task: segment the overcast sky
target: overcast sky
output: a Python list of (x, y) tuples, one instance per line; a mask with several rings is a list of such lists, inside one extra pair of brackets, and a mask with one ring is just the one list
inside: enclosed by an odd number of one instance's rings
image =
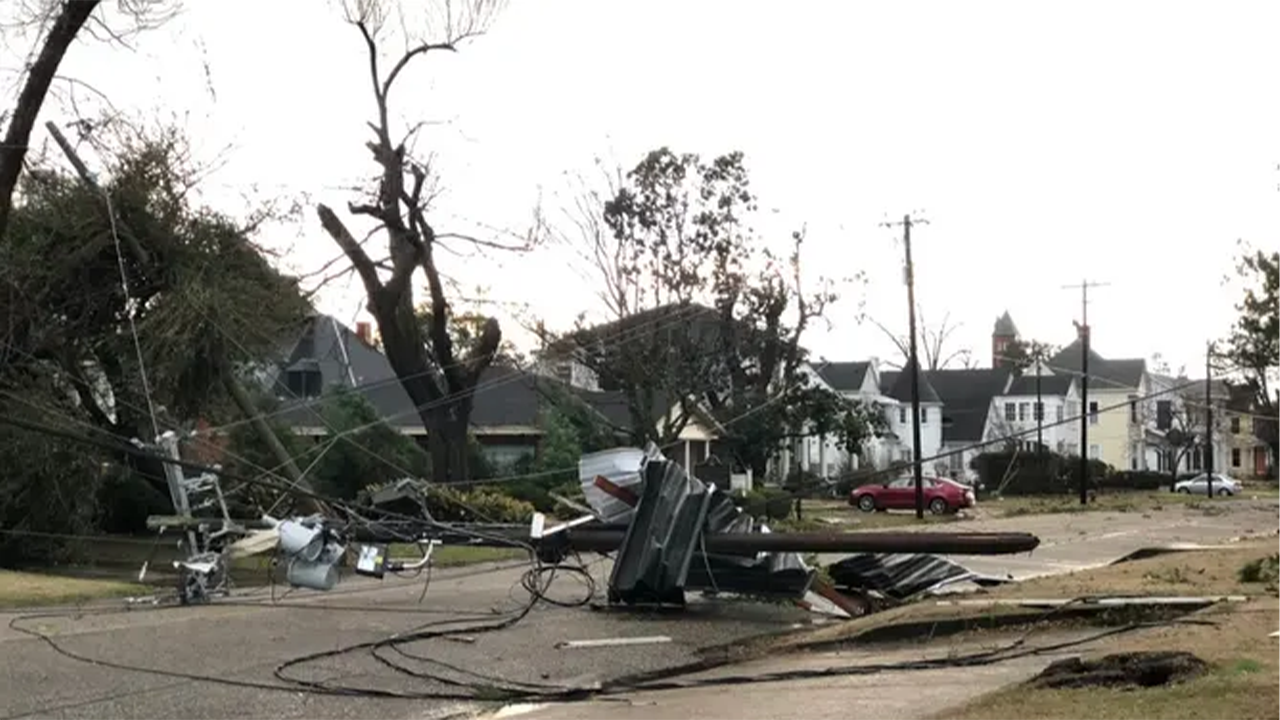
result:
[[(392, 105), (401, 121), (432, 120), (419, 149), (433, 152), (445, 195), (437, 202), (435, 223), (441, 230), (522, 231), (539, 201), (554, 221), (571, 176), (590, 171), (596, 156), (631, 165), (646, 151), (666, 144), (679, 152), (744, 151), (765, 214), (758, 225), (784, 242), (786, 230), (806, 222), (811, 242), (805, 264), (811, 275), (869, 275), (806, 341), (816, 354), (838, 360), (894, 355), (893, 347), (871, 323), (857, 324), (858, 300), (883, 324), (906, 327), (899, 234), (878, 224), (915, 210), (931, 222), (914, 233), (919, 302), (930, 326), (947, 314), (961, 326), (953, 339), (988, 365), (991, 324), (1007, 308), (1024, 335), (1066, 345), (1080, 311), (1080, 292), (1060, 288), (1086, 278), (1111, 284), (1091, 292), (1095, 347), (1104, 357), (1163, 357), (1196, 373), (1206, 340), (1227, 334), (1238, 289), (1221, 284), (1232, 268), (1237, 238), (1275, 249), (1280, 226), (1280, 94), (1276, 90), (1280, 2), (809, 2), (777, 3), (707, 0), (515, 0), (484, 35), (452, 55), (430, 55), (405, 76)], [(333, 4), (314, 0), (186, 0), (182, 15), (135, 39), (133, 51), (83, 41), (72, 48), (61, 72), (97, 86), (124, 112), (181, 117), (205, 160), (222, 159), (204, 190), (210, 204), (243, 213), (242, 192), (326, 202), (340, 209), (353, 196), (342, 187), (373, 172), (364, 144), (372, 106), (362, 40)], [(515, 257), (442, 258), (442, 271), (487, 290), (501, 316), (520, 306), (558, 328), (595, 303), (589, 270), (560, 250)], [(309, 210), (297, 225), (273, 228), (267, 242), (287, 251), (295, 269), (312, 269), (338, 252)], [(321, 308), (352, 322), (363, 304), (357, 280), (326, 291)], [(72, 120), (65, 96), (45, 107), (44, 119)], [(10, 68), (26, 49), (10, 47), (4, 59)], [(2, 77), (11, 96), (15, 74)]]

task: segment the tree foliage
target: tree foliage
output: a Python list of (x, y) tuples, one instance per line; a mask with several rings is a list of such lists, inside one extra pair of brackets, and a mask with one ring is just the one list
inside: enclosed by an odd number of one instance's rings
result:
[[(1036, 340), (1028, 340), (1020, 338), (1015, 338), (1006, 345), (1001, 358), (1003, 365), (1010, 367), (1019, 374), (1038, 362), (1044, 363), (1059, 350), (1056, 346)], [(1054, 368), (1045, 367), (1050, 372), (1054, 372)]]
[(832, 281), (820, 280), (812, 290), (804, 286), (800, 264), (806, 231), (793, 231), (783, 254), (757, 235), (750, 222), (758, 206), (741, 152), (706, 159), (696, 154), (679, 154), (665, 147), (648, 153), (633, 169), (612, 179), (607, 192), (588, 195), (578, 206), (579, 246), (602, 278), (602, 296), (615, 318), (607, 326), (580, 327), (561, 344), (599, 376), (602, 386), (622, 393), (630, 413), (632, 442), (671, 443), (700, 411), (723, 431), (739, 462), (762, 473), (769, 457), (810, 425), (853, 429), (862, 417), (836, 396), (808, 383), (801, 336), (836, 298)]
[[(243, 363), (254, 362), (276, 350), (273, 340), (263, 339), (298, 322), (305, 307), (293, 280), (279, 273), (251, 241), (252, 228), (189, 202), (195, 175), (177, 132), (121, 136), (114, 144), (96, 143), (106, 166), (97, 186), (48, 165), (38, 165), (22, 179), (7, 233), (0, 245), (0, 315), (6, 322), (0, 385), (15, 412), (22, 407), (75, 430), (114, 440), (153, 439), (152, 411), (161, 430), (185, 427), (197, 418), (226, 419), (232, 410), (221, 380)], [(163, 469), (158, 463), (120, 452), (112, 459), (123, 466), (112, 471), (133, 474), (163, 489)], [(96, 488), (85, 484), (82, 492), (92, 498)], [(77, 471), (72, 475), (88, 484), (87, 476)]]
[(1256, 434), (1270, 446), (1274, 455), (1280, 448), (1280, 440), (1276, 418), (1280, 403), (1277, 398), (1280, 369), (1280, 265), (1280, 252), (1253, 250), (1245, 247), (1237, 265), (1238, 274), (1246, 283), (1243, 296), (1236, 307), (1239, 315), (1228, 341), (1227, 356), (1251, 392), (1259, 422), (1255, 423)]

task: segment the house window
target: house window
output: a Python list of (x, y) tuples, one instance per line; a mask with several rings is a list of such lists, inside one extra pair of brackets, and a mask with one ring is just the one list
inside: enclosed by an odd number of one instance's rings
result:
[(1101, 459), (1100, 445), (1095, 444), (1089, 444), (1089, 459)]
[(1027, 414), (1029, 403), (1023, 402), (1018, 404), (1018, 421), (1025, 421), (1027, 418)]
[(1192, 450), (1189, 459), (1189, 469), (1193, 471), (1197, 471), (1201, 470), (1202, 464), (1202, 456), (1201, 449), (1197, 447)]
[(286, 385), (289, 392), (294, 398), (316, 398), (322, 394), (322, 388), (321, 373), (317, 370), (307, 369), (305, 370), (289, 370), (286, 375)]
[(1063, 405), (1056, 405), (1056, 421), (1063, 422), (1065, 418), (1065, 411)]
[(903, 462), (912, 462), (912, 450), (908, 448), (901, 450), (901, 457)]
[(964, 469), (964, 460), (963, 453), (959, 452), (954, 452), (949, 457), (949, 469), (953, 471), (960, 471)]
[(1137, 398), (1136, 396), (1129, 396), (1130, 414), (1130, 422), (1135, 423), (1139, 422), (1139, 418)]
[(1076, 418), (1079, 412), (1078, 405), (1076, 401), (1067, 401), (1067, 414), (1073, 418)]
[(907, 409), (903, 406), (899, 406), (899, 424), (907, 424)]
[(1066, 450), (1065, 445), (1065, 441), (1059, 439), (1056, 444), (1056, 452), (1060, 455), (1064, 455)]
[(1140, 466), (1140, 461), (1141, 449), (1138, 443), (1132, 443), (1130, 447), (1130, 470), (1138, 470)]
[(928, 407), (920, 407), (920, 420), (921, 424), (926, 424), (928, 421)]
[(1241, 465), (1241, 448), (1231, 448), (1231, 463), (1233, 468), (1239, 468)]
[(1234, 416), (1230, 418), (1230, 431), (1232, 434), (1236, 434), (1240, 433), (1240, 427), (1241, 425), (1239, 416)]
[(1044, 418), (1044, 406), (1042, 402), (1036, 402), (1034, 405), (1034, 419), (1041, 422)]
[(1095, 425), (1099, 423), (1098, 415), (1099, 407), (1097, 401), (1089, 401), (1089, 425)]
[(1011, 402), (1005, 402), (1004, 409), (1005, 420), (1011, 422), (1016, 420), (1016, 404)]
[(1159, 400), (1157, 403), (1157, 429), (1164, 430), (1169, 430), (1172, 426), (1172, 402), (1168, 400)]

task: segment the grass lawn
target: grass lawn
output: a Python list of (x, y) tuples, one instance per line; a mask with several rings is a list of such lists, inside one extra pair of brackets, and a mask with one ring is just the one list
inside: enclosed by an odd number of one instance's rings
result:
[[(1045, 496), (1014, 496), (1002, 498), (987, 498), (979, 501), (978, 507), (997, 517), (1011, 517), (1032, 514), (1069, 513), (1102, 511), (1117, 512), (1136, 512), (1159, 511), (1167, 507), (1209, 507), (1220, 500), (1201, 496), (1163, 491), (1100, 492), (1086, 505), (1081, 505), (1076, 495)], [(1252, 497), (1251, 493), (1246, 491), (1239, 497)]]
[(1062, 690), (1034, 689), (1018, 686), (1007, 688), (937, 716), (951, 720), (994, 720), (1004, 718), (1092, 718), (1124, 720), (1178, 718), (1229, 718), (1245, 720), (1276, 718), (1280, 697), (1277, 639), (1268, 637), (1277, 627), (1280, 604), (1272, 597), (1242, 605), (1228, 605), (1207, 609), (1195, 617), (1213, 621), (1214, 626), (1176, 625), (1135, 632), (1091, 648), (1086, 657), (1119, 652), (1163, 650), (1190, 651), (1212, 665), (1210, 673), (1182, 684), (1163, 687), (1121, 690), (1100, 688)]
[(1275, 543), (1257, 543), (1227, 550), (1177, 553), (1059, 577), (1042, 578), (991, 592), (990, 596), (1069, 597), (1088, 594), (1197, 595), (1245, 594), (1253, 597), (1249, 602), (1222, 604), (1199, 612), (1194, 617), (1213, 621), (1214, 626), (1170, 625), (1119, 636), (1083, 651), (1086, 657), (1140, 650), (1179, 650), (1192, 652), (1213, 666), (1209, 674), (1181, 685), (1133, 690), (1091, 689), (1056, 690), (1010, 687), (938, 716), (960, 720), (990, 720), (1013, 717), (1038, 718), (1276, 718), (1280, 700), (1278, 640), (1268, 636), (1280, 628), (1280, 603), (1275, 596)]
[[(432, 557), (433, 567), (455, 567), (480, 563), (524, 559), (528, 557), (527, 551), (517, 548), (470, 546), (441, 546), (435, 548)], [(389, 547), (389, 554), (398, 559), (410, 560), (421, 556), (421, 551), (417, 546), (396, 544)]]
[(151, 590), (141, 585), (120, 581), (77, 578), (37, 573), (0, 570), (0, 608), (11, 608), (78, 603), (90, 600), (148, 594)]

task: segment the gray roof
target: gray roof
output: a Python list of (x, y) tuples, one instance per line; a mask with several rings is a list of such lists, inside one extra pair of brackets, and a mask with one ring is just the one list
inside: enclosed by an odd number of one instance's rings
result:
[[(1069, 374), (1041, 375), (1039, 384), (1041, 395), (1061, 396), (1067, 393), (1076, 378)], [(1003, 395), (1023, 395), (1034, 396), (1037, 392), (1037, 379), (1035, 375), (1023, 375), (1015, 378)]]
[[(1096, 389), (1137, 389), (1146, 370), (1146, 359), (1127, 359), (1107, 360), (1090, 348), (1088, 373), (1089, 387)], [(1049, 359), (1046, 364), (1049, 370), (1061, 374), (1069, 374), (1079, 378), (1081, 372), (1081, 360), (1082, 352), (1081, 341), (1077, 339)]]
[[(315, 369), (320, 371), (322, 387), (343, 385), (362, 395), (388, 424), (400, 428), (420, 428), (422, 424), (416, 407), (401, 385), (387, 358), (376, 348), (362, 341), (355, 332), (328, 316), (316, 315), (310, 321), (311, 335), (304, 330), (287, 351), (280, 365), (281, 369)], [(507, 365), (493, 365), (482, 373), (475, 393), (471, 421), (472, 427), (536, 426), (553, 386), (570, 390), (603, 416), (614, 428), (625, 429), (631, 425), (627, 399), (619, 392), (597, 392), (571, 387), (556, 378), (527, 372)], [(326, 427), (319, 412), (320, 404), (312, 400), (293, 397), (283, 379), (283, 373), (277, 372), (274, 382), (276, 395), (286, 400), (277, 418), (293, 427)], [(660, 407), (664, 401), (660, 396), (654, 403)], [(655, 410), (659, 418), (666, 411)]]
[(1012, 376), (1012, 372), (1009, 368), (977, 369), (959, 369), (934, 371), (927, 374), (931, 384), (935, 389), (943, 404), (943, 442), (978, 442), (982, 438), (991, 401), (995, 396), (1003, 394)]
[[(882, 373), (880, 377), (880, 391), (885, 395), (901, 402), (911, 402), (911, 363), (908, 363), (902, 371), (894, 371)], [(919, 372), (918, 389), (920, 402), (929, 403), (938, 403), (942, 402), (929, 379), (930, 372)]]
[(847, 392), (860, 390), (870, 367), (870, 362), (863, 361), (861, 362), (831, 362), (824, 364), (814, 364), (815, 369), (819, 376), (835, 390)]
[(1010, 313), (1007, 310), (996, 320), (992, 334), (998, 336), (1017, 337), (1019, 333), (1011, 317)]

